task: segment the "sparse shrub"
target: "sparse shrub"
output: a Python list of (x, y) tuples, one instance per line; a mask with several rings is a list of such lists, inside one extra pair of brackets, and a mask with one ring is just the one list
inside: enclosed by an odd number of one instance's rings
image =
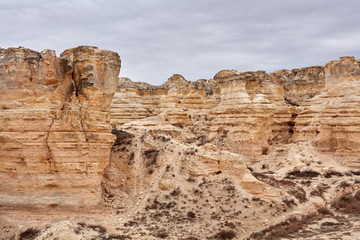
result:
[(309, 186), (311, 185), (311, 181), (310, 180), (304, 181), (303, 179), (300, 183), (304, 185)]
[(98, 233), (102, 235), (106, 234), (107, 231), (106, 228), (100, 225), (87, 225), (87, 227), (93, 230), (98, 232)]
[(40, 230), (30, 227), (31, 228), (29, 228), (20, 234), (19, 239), (20, 240), (30, 240), (34, 239), (40, 234)]
[(331, 206), (335, 208), (336, 210), (347, 213), (352, 214), (360, 214), (360, 201), (358, 200), (357, 199), (359, 190), (355, 195), (357, 198), (356, 198), (351, 195), (343, 195), (339, 198), (332, 202)]
[(236, 232), (232, 230), (221, 230), (215, 234), (214, 238), (219, 239), (232, 239), (236, 237)]
[(282, 237), (291, 233), (297, 232), (302, 229), (303, 229), (305, 224), (310, 222), (311, 221), (315, 218), (315, 215), (308, 215), (300, 219), (294, 218), (296, 217), (291, 217), (285, 221), (275, 225), (256, 233), (251, 234), (250, 238), (253, 239), (261, 240), (268, 239), (278, 239)]
[(187, 180), (187, 182), (195, 182), (195, 179), (190, 176)]
[(287, 200), (289, 199), (286, 199), (282, 201), (289, 207), (291, 207), (293, 205), (297, 205), (294, 201), (293, 199)]
[(167, 232), (165, 231), (167, 230), (162, 230), (158, 231), (155, 235), (157, 237), (163, 239), (167, 238), (169, 236)]
[(339, 177), (343, 176), (343, 174), (339, 172), (335, 171), (329, 171), (325, 173), (324, 176), (326, 178), (330, 178), (334, 176), (338, 176)]
[(209, 139), (204, 135), (202, 135), (198, 137), (198, 141), (197, 146), (202, 146), (211, 141), (207, 140)]
[(151, 149), (144, 151), (143, 154), (146, 160), (146, 162), (145, 160), (146, 167), (150, 167), (152, 165), (156, 165), (157, 162), (156, 162), (158, 154), (159, 154), (159, 150), (155, 149)]
[(129, 221), (123, 224), (125, 225), (123, 226), (128, 227), (133, 227), (140, 226), (138, 225), (140, 224), (135, 221)]
[(288, 191), (288, 193), (292, 195), (299, 200), (300, 203), (302, 203), (308, 200), (306, 198), (306, 193), (304, 189), (301, 187), (295, 186), (297, 187), (290, 188)]
[(316, 177), (320, 175), (321, 174), (315, 171), (309, 170), (301, 171), (297, 170), (293, 170), (293, 171), (287, 173), (287, 177), (292, 177), (307, 178), (311, 178)]
[(168, 172), (170, 171), (171, 166), (169, 165), (167, 165), (165, 171)]
[(133, 134), (120, 130), (119, 130), (115, 127), (114, 126), (111, 133), (115, 135), (116, 136), (116, 140), (115, 141), (114, 146), (125, 144), (127, 145), (131, 144), (132, 140), (135, 136)]
[(346, 202), (350, 202), (351, 201), (351, 197), (346, 195), (342, 195), (340, 198), (340, 200)]
[(252, 172), (253, 176), (259, 180), (264, 182), (274, 187), (281, 187), (285, 186), (286, 187), (295, 186), (297, 185), (293, 182), (288, 180), (281, 179), (283, 180), (277, 180), (276, 178), (269, 176), (266, 175), (262, 173), (256, 172)]
[(322, 197), (324, 192), (326, 192), (326, 189), (330, 188), (330, 186), (326, 184), (320, 183), (322, 184), (320, 184), (314, 189), (310, 192), (310, 195), (315, 196), (317, 196)]
[(352, 171), (350, 172), (354, 175), (360, 176), (360, 171)]
[(187, 217), (191, 219), (195, 219), (196, 215), (194, 212), (190, 211), (187, 213)]
[(225, 224), (225, 226), (230, 227), (228, 228), (235, 229), (236, 228), (236, 224), (235, 224), (231, 222), (226, 221)]
[(324, 206), (325, 207), (321, 207), (318, 209), (318, 213), (320, 214), (327, 215), (333, 215), (329, 209), (328, 208)]
[(340, 188), (345, 188), (350, 186), (350, 184), (345, 181), (342, 181), (339, 185)]
[(171, 196), (175, 197), (180, 195), (181, 191), (179, 187), (175, 188), (170, 194)]

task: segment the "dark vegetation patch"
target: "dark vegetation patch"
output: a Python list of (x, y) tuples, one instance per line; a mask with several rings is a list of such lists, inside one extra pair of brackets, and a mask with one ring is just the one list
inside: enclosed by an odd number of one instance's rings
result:
[(326, 189), (330, 188), (330, 186), (326, 184), (322, 183), (320, 184), (314, 189), (310, 192), (310, 195), (315, 196), (323, 197), (323, 193), (327, 192), (326, 191)]
[(158, 238), (164, 239), (168, 238), (169, 235), (168, 234), (165, 229), (161, 229), (163, 230), (160, 230), (153, 235)]
[(175, 197), (180, 195), (181, 193), (181, 191), (179, 187), (176, 188), (169, 194), (174, 197)]
[(139, 223), (135, 221), (129, 221), (123, 224), (125, 225), (123, 226), (128, 227), (135, 227), (139, 226)]
[(284, 199), (283, 202), (289, 207), (293, 207), (291, 206), (297, 205), (293, 199), (288, 200), (290, 199)]
[(196, 180), (192, 177), (190, 176), (187, 180), (187, 182), (195, 182)]
[(171, 209), (177, 206), (177, 203), (173, 201), (167, 202), (160, 202), (155, 198), (152, 203), (146, 206), (145, 209), (146, 211), (151, 210), (158, 210)]
[(335, 171), (329, 171), (325, 173), (324, 176), (326, 178), (330, 178), (334, 176), (341, 177), (343, 176), (343, 174), (339, 172)]
[(215, 234), (213, 238), (218, 239), (234, 239), (236, 236), (236, 232), (232, 230), (221, 230)]
[(150, 174), (154, 173), (154, 168), (157, 167), (157, 157), (159, 153), (159, 150), (155, 149), (149, 149), (143, 152), (144, 160), (145, 165), (148, 170), (147, 173)]
[(159, 150), (155, 149), (149, 149), (143, 152), (143, 156), (145, 157), (145, 163), (146, 167), (149, 167), (153, 165), (156, 165), (157, 157), (159, 153)]
[(281, 180), (277, 180), (276, 178), (269, 176), (266, 175), (262, 173), (256, 172), (252, 172), (253, 176), (259, 180), (268, 184), (274, 187), (280, 188), (281, 187), (292, 187), (297, 185), (293, 182), (288, 180), (283, 179)]
[(339, 185), (340, 188), (346, 188), (350, 186), (350, 183), (346, 182), (347, 181), (342, 181)]
[(19, 240), (30, 240), (34, 239), (40, 234), (40, 230), (39, 230), (31, 227), (24, 231), (25, 232), (20, 233)]
[(225, 226), (230, 227), (228, 228), (235, 229), (236, 228), (236, 224), (232, 222), (225, 221)]
[(201, 146), (205, 145), (205, 144), (210, 142), (210, 140), (204, 135), (202, 135), (198, 137), (197, 142), (197, 146)]
[(354, 175), (360, 176), (360, 171), (352, 171), (350, 172)]
[(251, 234), (250, 239), (263, 240), (278, 239), (292, 233), (294, 233), (304, 229), (306, 224), (310, 222), (316, 218), (316, 215), (307, 215), (300, 219), (298, 219), (295, 217), (291, 217), (288, 219), (278, 224), (271, 226), (268, 228), (256, 233)]
[(292, 171), (287, 173), (287, 178), (295, 177), (302, 178), (312, 178), (316, 177), (320, 175), (321, 174), (315, 171), (309, 170), (302, 171), (298, 170), (294, 170)]
[(97, 232), (102, 235), (106, 234), (107, 231), (106, 228), (100, 225), (87, 225), (87, 228), (89, 228)]
[[(287, 192), (291, 195), (298, 199), (300, 203), (302, 203), (306, 201), (306, 194), (305, 190), (301, 187), (296, 185), (297, 184), (287, 179), (278, 180), (272, 176), (268, 176), (262, 173), (255, 172), (251, 173), (259, 180), (264, 182), (274, 187), (279, 188), (287, 188)], [(288, 200), (288, 202), (284, 202), (289, 206), (293, 205), (292, 204), (291, 200)]]
[(194, 212), (190, 211), (188, 212), (187, 213), (187, 217), (191, 219), (195, 219), (196, 218), (196, 214)]
[(302, 187), (296, 186), (297, 187), (289, 188), (287, 192), (291, 195), (292, 195), (299, 200), (300, 203), (303, 203), (307, 201), (306, 197), (306, 193), (304, 189)]
[(345, 194), (340, 197), (332, 202), (331, 206), (335, 208), (338, 211), (350, 214), (360, 214), (360, 190), (358, 190), (353, 196), (350, 194)]
[(88, 229), (92, 229), (94, 231), (98, 232), (100, 238), (103, 239), (107, 239), (105, 240), (112, 239), (126, 239), (124, 238), (114, 238), (116, 237), (109, 238), (110, 236), (114, 236), (116, 235), (111, 235), (108, 237), (106, 235), (107, 231), (106, 228), (100, 225), (91, 224), (87, 224), (83, 222), (79, 222), (78, 225), (78, 227), (74, 230), (76, 234), (79, 234), (81, 230), (86, 228)]
[(132, 140), (135, 136), (133, 134), (126, 132), (122, 130), (119, 130), (115, 127), (114, 126), (111, 133), (115, 135), (116, 136), (116, 140), (115, 141), (114, 146), (126, 144), (124, 145), (128, 145), (131, 144)]
[(333, 215), (333, 214), (328, 208), (324, 206), (325, 207), (321, 207), (318, 209), (318, 213), (320, 214), (327, 215)]

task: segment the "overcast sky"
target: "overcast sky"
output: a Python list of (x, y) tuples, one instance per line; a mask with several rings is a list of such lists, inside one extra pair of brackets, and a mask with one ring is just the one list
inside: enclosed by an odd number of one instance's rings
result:
[(0, 14), (1, 18), (0, 44), (1, 48), (23, 46), (39, 51), (46, 49), (55, 49), (58, 56), (65, 49), (82, 45), (90, 45), (118, 52), (122, 60), (121, 76), (126, 76), (135, 81), (144, 81), (153, 84), (162, 84), (173, 74), (178, 73), (193, 81), (201, 78), (210, 79), (221, 69), (235, 69), (241, 71), (265, 70), (269, 72), (280, 69), (289, 69), (314, 65), (322, 65), (341, 56), (351, 56), (360, 57), (360, 1), (354, 0), (178, 0), (0, 0)]

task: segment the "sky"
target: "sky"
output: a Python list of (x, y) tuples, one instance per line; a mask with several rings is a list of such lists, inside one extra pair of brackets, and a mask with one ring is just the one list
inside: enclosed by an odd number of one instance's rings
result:
[(66, 49), (82, 45), (96, 46), (102, 49), (108, 49), (119, 53), (122, 61), (120, 76), (157, 85), (161, 84), (174, 74), (181, 74), (188, 80), (209, 79), (222, 69), (235, 69), (241, 72), (263, 70), (270, 72), (281, 69), (290, 69), (316, 65), (323, 65), (342, 56), (360, 57), (360, 1), (355, 0), (183, 0), (26, 0), (0, 0), (0, 13), (1, 19), (0, 48), (23, 46), (38, 51), (45, 49), (54, 49), (59, 56)]

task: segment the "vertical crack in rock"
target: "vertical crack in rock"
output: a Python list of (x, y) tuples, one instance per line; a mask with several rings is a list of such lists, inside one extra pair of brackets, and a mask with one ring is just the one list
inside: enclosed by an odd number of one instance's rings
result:
[(53, 171), (53, 170), (52, 166), (54, 162), (53, 161), (53, 155), (51, 149), (49, 145), (49, 138), (50, 132), (55, 120), (55, 114), (52, 118), (51, 123), (49, 127), (45, 136), (46, 152), (46, 160), (48, 161), (49, 165), (49, 170), (51, 174)]
[[(79, 108), (80, 120), (81, 128), (82, 132), (84, 135), (85, 140), (87, 145), (87, 149), (89, 152), (90, 148), (88, 140), (86, 133), (86, 131), (84, 127), (83, 119), (83, 115), (82, 110), (83, 106), (81, 104)], [(76, 91), (76, 95), (78, 99), (78, 97), (77, 90)], [(80, 100), (79, 101), (80, 103)]]

